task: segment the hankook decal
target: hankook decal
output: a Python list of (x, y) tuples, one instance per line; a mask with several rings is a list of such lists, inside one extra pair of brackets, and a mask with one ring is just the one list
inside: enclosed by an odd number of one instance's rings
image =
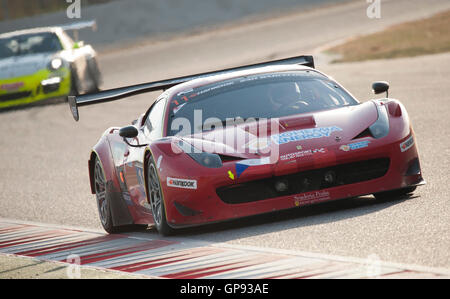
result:
[(167, 177), (167, 185), (171, 187), (181, 188), (186, 189), (197, 189), (197, 182), (196, 180), (192, 180), (175, 178)]

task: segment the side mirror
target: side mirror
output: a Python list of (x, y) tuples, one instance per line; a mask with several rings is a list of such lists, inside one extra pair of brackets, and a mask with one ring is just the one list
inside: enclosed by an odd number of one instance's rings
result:
[(385, 92), (386, 92), (386, 97), (388, 97), (389, 83), (385, 81), (377, 81), (372, 84), (372, 89), (374, 93), (375, 94), (379, 94)]
[(124, 138), (134, 138), (138, 136), (138, 131), (136, 127), (132, 126), (125, 126), (127, 127), (122, 127), (119, 131), (119, 135)]

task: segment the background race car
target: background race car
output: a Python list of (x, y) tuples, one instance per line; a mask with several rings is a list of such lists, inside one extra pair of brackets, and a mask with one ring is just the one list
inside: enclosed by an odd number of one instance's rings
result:
[[(97, 54), (90, 45), (84, 45), (83, 41), (78, 41), (78, 30), (85, 28), (96, 28), (95, 21), (74, 23), (70, 25), (30, 29), (0, 34), (0, 108), (26, 104), (46, 99), (66, 96), (70, 94), (74, 95), (94, 91), (98, 91), (101, 83), (101, 75), (96, 58)], [(69, 30), (74, 31), (75, 41), (65, 32)]]

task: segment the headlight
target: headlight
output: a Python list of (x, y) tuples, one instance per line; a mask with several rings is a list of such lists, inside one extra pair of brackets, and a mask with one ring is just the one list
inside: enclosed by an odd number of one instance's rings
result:
[(389, 132), (389, 121), (387, 109), (386, 105), (382, 105), (377, 103), (378, 114), (378, 118), (376, 122), (369, 127), (369, 129), (373, 137), (377, 139), (387, 136)]
[(58, 58), (55, 58), (51, 60), (49, 67), (51, 70), (55, 70), (59, 69), (62, 65), (63, 63), (62, 59)]
[(177, 144), (179, 148), (180, 148), (195, 161), (201, 165), (210, 168), (219, 168), (223, 166), (222, 161), (219, 156), (219, 155), (200, 151), (188, 143), (180, 140)]
[(220, 155), (203, 152), (201, 153), (188, 153), (188, 155), (198, 163), (203, 166), (210, 168), (219, 168), (223, 166), (222, 162), (219, 156)]

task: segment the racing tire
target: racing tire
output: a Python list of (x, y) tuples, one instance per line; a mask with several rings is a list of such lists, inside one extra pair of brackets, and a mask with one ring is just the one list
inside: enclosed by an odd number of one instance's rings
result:
[(153, 218), (155, 227), (160, 234), (164, 236), (172, 235), (174, 233), (174, 229), (169, 226), (167, 220), (166, 216), (164, 200), (161, 186), (156, 165), (152, 157), (150, 157), (148, 161), (147, 168), (147, 184), (148, 198), (152, 211)]
[(89, 77), (91, 81), (93, 86), (90, 91), (91, 92), (98, 92), (100, 91), (101, 79), (101, 75), (97, 60), (94, 58), (90, 58), (92, 59), (87, 60), (87, 62)]
[(126, 232), (132, 231), (143, 230), (147, 229), (148, 225), (133, 224), (129, 225), (118, 226), (114, 226), (113, 218), (109, 201), (111, 197), (108, 194), (107, 182), (100, 159), (96, 158), (94, 164), (94, 182), (96, 199), (99, 215), (100, 220), (104, 230), (110, 234)]
[(382, 201), (388, 200), (391, 199), (396, 199), (400, 197), (408, 195), (415, 191), (416, 187), (417, 186), (412, 186), (414, 187), (409, 187), (401, 189), (389, 191), (381, 192), (373, 194), (376, 199)]
[(69, 95), (72, 96), (77, 96), (80, 94), (79, 83), (78, 76), (77, 78), (77, 73), (75, 69), (71, 68), (71, 84), (70, 91)]
[(100, 219), (102, 225), (105, 231), (111, 234), (117, 232), (117, 228), (113, 225), (113, 221), (109, 203), (109, 199), (107, 187), (107, 183), (102, 164), (100, 159), (96, 158), (94, 165), (94, 183), (96, 200)]

